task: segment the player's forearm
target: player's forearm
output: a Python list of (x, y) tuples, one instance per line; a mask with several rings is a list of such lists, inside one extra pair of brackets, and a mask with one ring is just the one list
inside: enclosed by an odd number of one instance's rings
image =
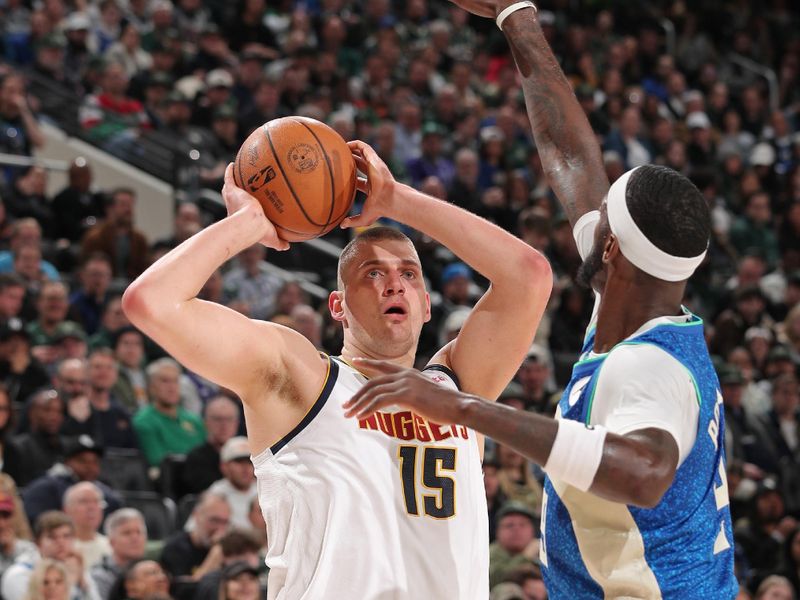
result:
[(397, 184), (393, 213), (390, 217), (428, 235), (446, 247), (489, 280), (496, 289), (508, 288), (518, 295), (525, 286), (539, 286), (544, 278), (551, 277), (548, 262), (545, 257), (522, 241), (490, 222), (452, 204), (426, 195), (408, 186)]
[(562, 204), (569, 220), (574, 225), (581, 215), (598, 208), (609, 185), (602, 161), (600, 149), (588, 120), (548, 43), (532, 10), (526, 9), (512, 13), (503, 23), (503, 30), (522, 78), (522, 86), (534, 138), (548, 182)]
[[(661, 452), (645, 439), (638, 439), (636, 432), (627, 437), (608, 433), (603, 444), (599, 466), (589, 489), (591, 493), (610, 501), (645, 507), (656, 506), (672, 481), (674, 470)], [(510, 448), (543, 467), (547, 465), (559, 428), (559, 422), (554, 419), (473, 398), (465, 403), (457, 422), (467, 426)], [(585, 435), (592, 435), (588, 429)]]
[(123, 307), (131, 320), (159, 315), (168, 315), (169, 311), (176, 309), (184, 302), (195, 298), (214, 271), (226, 261), (261, 239), (265, 233), (264, 224), (266, 220), (262, 212), (248, 208), (243, 209), (199, 232), (165, 255), (152, 265), (129, 286), (123, 298)]

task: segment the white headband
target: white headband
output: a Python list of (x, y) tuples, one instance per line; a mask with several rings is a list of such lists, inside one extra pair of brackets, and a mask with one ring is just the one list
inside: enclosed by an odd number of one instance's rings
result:
[(637, 167), (623, 174), (610, 188), (607, 197), (607, 211), (610, 229), (618, 240), (623, 256), (638, 268), (652, 276), (662, 280), (674, 282), (687, 280), (704, 259), (706, 251), (695, 257), (679, 257), (668, 254), (653, 244), (638, 227), (629, 212), (626, 197), (627, 184), (632, 173), (636, 171)]

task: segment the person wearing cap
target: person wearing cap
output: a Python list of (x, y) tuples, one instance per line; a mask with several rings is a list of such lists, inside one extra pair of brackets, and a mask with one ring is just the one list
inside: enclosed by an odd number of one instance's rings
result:
[(751, 446), (756, 442), (755, 437), (751, 429), (751, 416), (742, 401), (745, 380), (738, 368), (732, 364), (724, 363), (718, 370), (718, 374), (723, 401), (726, 423), (725, 439), (726, 443), (726, 457), (729, 462), (736, 460), (743, 462), (747, 460)]
[(517, 373), (516, 378), (522, 386), (524, 393), (525, 409), (539, 414), (552, 415), (555, 409), (551, 401), (557, 390), (553, 388), (552, 375), (552, 362), (550, 352), (540, 344), (534, 343), (529, 349)]
[(686, 120), (686, 124), (689, 131), (689, 142), (687, 148), (687, 158), (694, 168), (713, 167), (716, 161), (717, 149), (713, 138), (713, 134), (710, 120), (706, 113), (697, 111), (688, 114)]
[(54, 281), (44, 283), (36, 301), (38, 316), (36, 320), (28, 324), (27, 329), (31, 339), (32, 347), (32, 354), (47, 367), (52, 367), (61, 357), (56, 346), (57, 340), (61, 332), (59, 328), (67, 323), (69, 327), (81, 329), (77, 323), (67, 320), (69, 309), (69, 293), (65, 283)]
[(125, 326), (112, 334), (111, 348), (118, 367), (118, 377), (111, 390), (112, 395), (129, 414), (135, 414), (138, 409), (148, 404), (147, 387), (147, 379), (144, 367), (145, 361), (145, 341), (142, 333), (132, 326)]
[(13, 318), (18, 318), (22, 310), (26, 289), (25, 282), (16, 273), (4, 273), (0, 272), (0, 325), (3, 325)]
[(712, 353), (721, 356), (727, 356), (734, 348), (743, 344), (746, 331), (752, 327), (762, 327), (771, 328), (773, 324), (767, 312), (767, 301), (758, 285), (749, 284), (740, 286), (733, 294), (733, 306), (722, 311), (714, 323), (714, 332), (709, 344)]
[(97, 47), (97, 40), (93, 32), (89, 15), (81, 11), (75, 11), (66, 16), (63, 22), (63, 32), (66, 39), (66, 48), (64, 61), (65, 73), (77, 85), (81, 83), (80, 79), (87, 69), (89, 62)]
[(122, 28), (119, 39), (110, 46), (104, 55), (109, 62), (116, 62), (122, 65), (128, 78), (130, 79), (141, 73), (149, 71), (152, 66), (152, 58), (149, 53), (142, 49), (140, 44), (141, 40), (140, 33), (135, 24), (128, 22)]
[[(0, 147), (6, 153), (32, 156), (33, 150), (43, 147), (44, 139), (36, 118), (29, 105), (25, 81), (22, 76), (12, 71), (4, 77), (0, 83), (0, 118), (4, 124), (4, 128), (0, 132)], [(14, 168), (5, 168), (6, 180), (13, 180), (22, 170)]]
[(85, 257), (81, 264), (79, 273), (80, 287), (69, 295), (69, 313), (87, 335), (92, 335), (99, 329), (102, 309), (107, 300), (112, 276), (112, 266), (110, 258), (102, 253), (95, 253)]
[(60, 239), (65, 239), (73, 243), (78, 243), (91, 224), (104, 216), (104, 208), (103, 197), (101, 193), (92, 191), (92, 183), (93, 175), (91, 167), (85, 158), (77, 157), (70, 165), (68, 173), (68, 184), (53, 199), (52, 205), (55, 218), (55, 236)]
[(211, 129), (216, 110), (227, 104), (235, 105), (235, 99), (232, 95), (232, 89), (235, 83), (233, 75), (227, 70), (222, 68), (217, 68), (208, 72), (205, 77), (205, 85), (203, 93), (196, 98), (192, 116), (192, 124)]
[(240, 139), (238, 133), (237, 111), (233, 104), (225, 103), (215, 108), (212, 114), (211, 129), (212, 135), (205, 147), (201, 151), (199, 175), (202, 183), (209, 188), (217, 189), (221, 187), (225, 170), (228, 164), (234, 160), (240, 146)]
[(105, 514), (109, 514), (122, 506), (122, 502), (116, 492), (98, 479), (100, 472), (100, 464), (103, 448), (86, 435), (82, 435), (65, 443), (64, 459), (50, 468), (46, 474), (36, 479), (26, 486), (22, 494), (23, 503), (30, 522), (34, 522), (39, 515), (49, 510), (60, 510), (63, 505), (63, 497), (68, 488), (79, 482), (90, 482), (99, 488), (103, 495)]
[(519, 567), (536, 561), (538, 553), (539, 543), (536, 537), (536, 527), (537, 515), (525, 504), (517, 502), (508, 502), (497, 512), (496, 539), (490, 547), (490, 586), (494, 586), (503, 581), (507, 574)]
[(493, 587), (488, 600), (528, 600), (524, 590), (518, 584), (510, 582), (502, 582)]
[(745, 198), (743, 214), (734, 221), (730, 233), (730, 240), (735, 249), (742, 255), (752, 248), (758, 248), (763, 254), (767, 262), (768, 269), (772, 270), (777, 264), (780, 255), (776, 233), (772, 225), (773, 218), (770, 197), (767, 192), (759, 190)]
[(257, 497), (257, 491), (253, 465), (250, 459), (250, 452), (246, 437), (236, 436), (228, 440), (222, 447), (220, 453), (220, 467), (223, 477), (210, 486), (209, 490), (223, 496), (227, 499), (231, 509), (231, 525), (237, 527), (248, 528), (250, 525), (248, 516), (252, 500)]
[(446, 132), (443, 126), (433, 121), (428, 121), (422, 126), (421, 135), (421, 153), (419, 157), (409, 160), (406, 164), (406, 172), (411, 180), (411, 184), (417, 187), (427, 178), (433, 176), (438, 178), (446, 188), (450, 185), (456, 173), (452, 161), (445, 156), (443, 144)]
[(461, 392), (441, 390), (413, 372), (380, 360), (365, 363), (384, 375), (372, 379), (345, 406), (349, 415), (363, 420), (392, 405), (394, 411), (406, 409), (437, 422), (457, 423), (480, 431), (541, 465), (546, 473), (539, 558), (550, 597), (592, 599), (615, 597), (735, 598), (739, 588), (734, 572), (734, 542), (724, 466), (724, 412), (716, 374), (707, 348), (702, 320), (681, 306), (688, 280), (705, 259), (711, 232), (709, 210), (704, 197), (686, 177), (666, 167), (645, 165), (626, 172), (610, 186), (596, 139), (540, 27), (534, 2), (454, 0), (457, 5), (478, 15), (494, 17), (510, 45), (521, 79), (534, 137), (547, 181), (569, 219), (582, 261), (578, 280), (596, 290), (597, 300), (578, 362), (558, 405), (556, 419), (510, 409)]
[(262, 597), (258, 576), (258, 570), (251, 565), (245, 562), (235, 562), (225, 567), (222, 571), (220, 586), (220, 592), (218, 598), (221, 600), (257, 600)]
[(158, 562), (145, 558), (141, 558), (131, 562), (117, 579), (110, 590), (108, 598), (112, 600), (174, 600), (170, 593), (170, 576)]
[(15, 317), (0, 325), (0, 380), (7, 388), (11, 401), (23, 403), (28, 401), (32, 394), (41, 388), (49, 384), (50, 377), (46, 369), (31, 353), (31, 343), (30, 336), (22, 320)]
[[(70, 87), (70, 83), (65, 63), (67, 40), (61, 32), (51, 31), (38, 39), (34, 44), (34, 51), (35, 55), (33, 69), (36, 74)], [(31, 85), (31, 93), (47, 105), (47, 97), (40, 92), (44, 91), (37, 85)]]

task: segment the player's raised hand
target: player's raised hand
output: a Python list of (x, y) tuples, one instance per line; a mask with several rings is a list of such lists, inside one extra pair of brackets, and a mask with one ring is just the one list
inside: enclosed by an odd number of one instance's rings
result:
[(396, 182), (388, 167), (371, 146), (362, 141), (355, 141), (347, 142), (359, 171), (366, 174), (366, 179), (358, 178), (356, 187), (368, 196), (361, 213), (353, 217), (349, 217), (342, 221), (341, 228), (358, 227), (365, 227), (372, 224), (378, 219), (385, 216), (391, 217), (392, 209), (395, 193)]
[(363, 419), (387, 407), (400, 407), (408, 409), (429, 420), (442, 425), (458, 423), (465, 407), (473, 398), (465, 394), (439, 385), (415, 369), (404, 368), (390, 362), (365, 359), (355, 359), (354, 364), (383, 374), (372, 379), (366, 384), (343, 406), (346, 410), (345, 417)]
[(233, 175), (233, 163), (227, 166), (224, 177), (224, 184), (222, 190), (222, 194), (229, 216), (240, 211), (250, 212), (259, 222), (263, 229), (263, 236), (259, 241), (266, 247), (278, 250), (285, 250), (289, 248), (289, 243), (278, 237), (275, 227), (266, 216), (258, 200), (235, 183)]

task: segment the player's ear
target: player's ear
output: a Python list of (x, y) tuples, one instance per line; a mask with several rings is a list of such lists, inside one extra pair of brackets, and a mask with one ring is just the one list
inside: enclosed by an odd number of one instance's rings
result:
[(335, 290), (330, 293), (328, 301), (329, 310), (331, 315), (334, 320), (341, 322), (345, 322), (345, 316), (343, 302), (344, 304), (344, 292), (337, 290)]
[(429, 292), (425, 292), (425, 302), (426, 304), (424, 320), (423, 322), (426, 323), (431, 320), (431, 302)]
[(602, 259), (604, 263), (608, 263), (612, 261), (617, 255), (620, 251), (619, 248), (619, 244), (618, 240), (614, 234), (610, 233), (607, 239), (604, 247)]

